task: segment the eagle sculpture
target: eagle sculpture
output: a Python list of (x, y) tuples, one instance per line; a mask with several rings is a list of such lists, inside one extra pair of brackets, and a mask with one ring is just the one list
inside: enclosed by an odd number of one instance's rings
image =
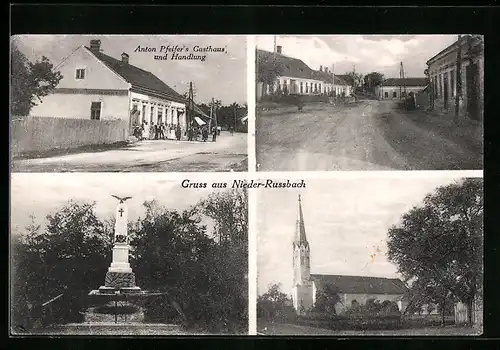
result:
[(127, 197), (119, 197), (115, 195), (113, 195), (111, 196), (119, 200), (121, 202), (119, 202), (120, 204), (123, 203), (127, 200), (133, 198), (129, 196)]

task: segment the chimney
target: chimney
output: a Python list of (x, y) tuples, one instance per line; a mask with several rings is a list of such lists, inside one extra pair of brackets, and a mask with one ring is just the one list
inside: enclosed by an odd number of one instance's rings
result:
[(279, 55), (280, 54), (282, 53), (282, 46), (278, 45), (277, 47), (276, 45), (276, 51)]
[(319, 70), (321, 72), (323, 71), (323, 67), (321, 64)]
[(324, 70), (327, 74), (328, 72), (328, 68), (329, 67), (325, 66)]
[(93, 52), (98, 52), (100, 51), (101, 41), (99, 40), (91, 40), (90, 43), (90, 50)]
[(122, 53), (121, 56), (122, 62), (126, 64), (130, 63), (129, 62), (129, 55), (126, 53)]

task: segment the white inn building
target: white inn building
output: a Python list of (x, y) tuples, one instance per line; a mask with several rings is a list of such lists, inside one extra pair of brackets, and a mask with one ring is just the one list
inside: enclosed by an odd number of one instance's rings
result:
[(269, 95), (279, 91), (286, 92), (297, 95), (332, 95), (339, 96), (343, 95), (348, 96), (352, 93), (350, 85), (340, 76), (335, 75), (335, 85), (333, 82), (334, 76), (333, 72), (329, 70), (328, 66), (320, 66), (319, 70), (315, 70), (311, 68), (300, 59), (290, 57), (282, 54), (282, 46), (277, 46), (276, 52), (271, 52), (258, 49), (256, 53), (258, 60), (268, 60), (273, 55), (280, 61), (283, 67), (283, 71), (281, 75), (272, 86), (266, 85), (260, 82), (257, 83), (257, 96), (260, 98), (265, 95)]
[[(30, 115), (44, 117), (76, 118), (98, 120), (107, 120), (120, 119), (128, 121), (131, 131), (134, 125), (139, 125), (144, 121), (149, 125), (163, 123), (171, 127), (180, 126), (183, 133), (186, 129), (188, 123), (186, 115), (187, 100), (153, 74), (129, 63), (129, 54), (122, 53), (120, 60), (107, 55), (102, 52), (100, 40), (91, 40), (89, 47), (83, 45), (79, 47), (54, 68), (64, 76), (53, 93), (45, 97), (42, 102), (31, 110)], [(210, 118), (195, 105), (194, 114), (204, 118)], [(133, 109), (137, 109), (139, 113), (132, 114)]]

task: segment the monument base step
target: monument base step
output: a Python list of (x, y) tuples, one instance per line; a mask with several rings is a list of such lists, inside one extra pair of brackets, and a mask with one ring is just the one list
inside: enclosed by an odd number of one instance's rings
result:
[(186, 334), (180, 325), (172, 324), (161, 324), (139, 323), (116, 323), (101, 322), (97, 323), (77, 323), (54, 326), (51, 330), (47, 330), (47, 333), (52, 334), (83, 335), (163, 335), (179, 335)]

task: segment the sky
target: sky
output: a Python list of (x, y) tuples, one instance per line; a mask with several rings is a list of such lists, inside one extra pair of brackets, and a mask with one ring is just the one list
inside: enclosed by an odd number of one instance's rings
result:
[(301, 194), (306, 235), (310, 246), (311, 273), (399, 278), (397, 267), (388, 261), (386, 243), (388, 229), (399, 222), (402, 215), (416, 205), (421, 204), (425, 196), (439, 186), (446, 185), (461, 179), (448, 175), (421, 178), (410, 177), (400, 178), (355, 178), (306, 180), (306, 189), (293, 189), (257, 190), (257, 247), (258, 295), (267, 291), (270, 284), (279, 283), (284, 293), (290, 295), (292, 290), (292, 244), (294, 240), (298, 206), (298, 194)]
[[(331, 69), (335, 64), (335, 73), (342, 74), (352, 71), (355, 66), (356, 72), (364, 75), (373, 71), (382, 73), (386, 78), (399, 77), (400, 67), (400, 62), (403, 62), (405, 77), (424, 77), (424, 71), (427, 67), (426, 61), (457, 40), (458, 35), (339, 35), (317, 36), (305, 35), (303, 36), (276, 36), (276, 45), (281, 45), (283, 54), (292, 57), (301, 59), (312, 68), (317, 70), (321, 66), (327, 66)], [(274, 44), (274, 36), (257, 36), (256, 41), (257, 48), (273, 52)]]
[[(151, 72), (180, 94), (187, 92), (189, 88), (189, 81), (193, 82), (195, 93), (195, 102), (200, 103), (208, 102), (213, 98), (222, 100), (223, 106), (235, 102), (242, 104), (246, 102), (246, 36), (191, 35), (174, 36), (158, 35), (65, 35), (21, 35), (14, 37), (14, 41), (22, 52), (32, 61), (45, 56), (56, 65), (70, 54), (80, 45), (89, 46), (90, 39), (100, 39), (103, 53), (121, 60), (122, 52), (129, 53), (129, 63)], [(204, 62), (197, 60), (154, 60), (155, 53), (135, 52), (138, 46), (160, 49), (161, 45), (193, 47), (197, 45), (204, 47), (211, 45), (213, 47), (227, 47), (227, 54), (215, 52), (208, 53)]]
[(13, 233), (21, 231), (31, 222), (30, 215), (34, 215), (38, 223), (45, 223), (46, 215), (55, 213), (71, 200), (77, 201), (96, 202), (95, 212), (101, 220), (110, 219), (114, 217), (118, 201), (110, 195), (116, 195), (120, 197), (130, 196), (133, 198), (126, 201), (129, 213), (129, 221), (134, 221), (145, 214), (143, 203), (154, 199), (169, 209), (182, 210), (187, 209), (212, 192), (212, 188), (203, 189), (181, 188), (181, 179), (165, 179), (165, 174), (156, 173), (26, 173), (11, 173), (11, 225)]

